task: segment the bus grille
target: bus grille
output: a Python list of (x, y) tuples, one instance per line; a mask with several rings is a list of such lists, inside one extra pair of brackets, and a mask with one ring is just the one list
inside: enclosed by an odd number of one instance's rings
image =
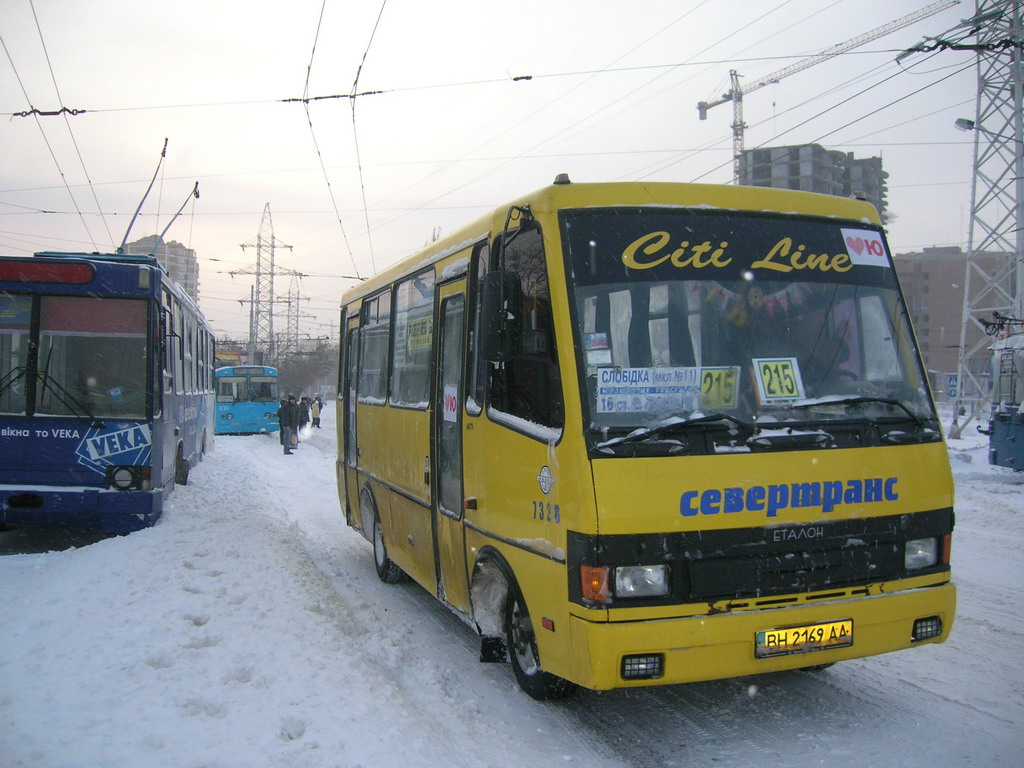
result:
[(688, 561), (689, 591), (694, 600), (721, 598), (745, 598), (814, 591), (894, 579), (899, 577), (901, 569), (901, 554), (894, 541), (869, 545), (814, 549), (733, 557), (716, 557)]

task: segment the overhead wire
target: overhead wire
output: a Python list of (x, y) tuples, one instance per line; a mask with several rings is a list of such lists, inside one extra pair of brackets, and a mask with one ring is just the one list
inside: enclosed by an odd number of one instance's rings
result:
[(112, 245), (114, 241), (95, 190), (68, 116), (70, 110), (66, 109), (56, 78), (33, 0), (28, 0), (39, 39), (57, 98), (67, 130), (97, 209), (101, 216), (101, 220), (106, 230), (109, 241)]
[[(314, 147), (323, 177), (326, 185), (336, 221), (339, 227), (354, 270), (359, 274), (358, 267), (347, 233), (345, 229), (334, 192), (314, 128), (310, 111), (309, 102), (305, 101), (303, 105)], [(304, 88), (304, 96), (308, 95), (311, 72), (321, 29), (322, 22), (327, 0), (323, 0), (318, 20), (306, 76)]]
[[(533, 151), (550, 143), (562, 133), (603, 110), (598, 110), (589, 116), (577, 121), (554, 136), (550, 136), (535, 144), (506, 161), (499, 164), (469, 179), (461, 184), (438, 195), (425, 202), (423, 205), (412, 208), (409, 212), (415, 211), (452, 193), (507, 167), (517, 160), (532, 156)], [(553, 104), (559, 103), (568, 93), (583, 85), (578, 84), (543, 105), (508, 128), (487, 140), (478, 144), (476, 148), (464, 154), (463, 158), (467, 157), (475, 151), (483, 147), (532, 118)], [(689, 10), (654, 34), (650, 36), (613, 60), (611, 64), (621, 60), (634, 51), (648, 43), (656, 37), (684, 19), (707, 2), (707, 1)], [(694, 54), (692, 58), (710, 50), (736, 34), (738, 34), (734, 31)], [(751, 23), (762, 20), (768, 16), (780, 10), (793, 0), (784, 0), (783, 2), (764, 13)], [(436, 171), (406, 186), (401, 190), (388, 197), (392, 197), (419, 184), (441, 171)], [(390, 224), (407, 214), (403, 213), (382, 222), (381, 227)], [(608, 71), (608, 67), (600, 70), (595, 70), (595, 75)], [(822, 8), (804, 19), (809, 18), (828, 8)], [(649, 82), (659, 79), (667, 73), (662, 73)], [(593, 76), (586, 79), (583, 84), (594, 78)], [(837, 4), (841, 0), (836, 0), (832, 5)], [(637, 91), (634, 87), (633, 92)]]
[[(551, 106), (560, 102), (571, 92), (580, 88), (607, 68), (596, 70), (581, 83), (576, 84), (560, 93), (517, 121), (463, 153), (460, 157), (460, 161), (470, 157), (474, 153), (514, 130)], [(461, 184), (429, 199), (417, 206), (381, 222), (380, 226), (386, 226), (413, 212), (421, 209), (477, 181), (501, 170), (524, 156), (528, 149), (465, 181)], [(612, 65), (687, 17), (709, 1), (704, 0), (699, 5), (688, 10), (660, 30), (615, 59), (611, 63)], [(441, 170), (436, 170), (408, 184), (401, 189), (381, 199), (381, 202), (397, 196), (437, 175)], [(544, 142), (534, 145), (534, 148), (541, 146)], [(785, 0), (784, 5), (793, 0)]]
[[(95, 241), (74, 195), (69, 185), (65, 174), (53, 148), (38, 116), (34, 114), (35, 121), (44, 142), (61, 178), (63, 185), (69, 196), (94, 250), (97, 250)], [(3, 48), (26, 102), (32, 107), (32, 101), (29, 96), (8, 48), (1, 34), (0, 37), (0, 44)]]
[[(705, 152), (724, 141), (721, 139), (716, 139), (697, 149), (687, 152), (684, 157), (677, 158), (668, 164), (653, 164), (637, 170), (630, 174), (631, 177), (639, 179), (646, 178), (649, 173), (656, 173), (686, 160), (698, 153)], [(867, 77), (872, 71), (879, 70), (889, 65), (889, 61), (877, 66), (868, 72), (855, 75), (847, 81), (822, 92), (816, 94), (804, 102), (774, 115), (772, 119), (821, 98), (830, 93), (840, 90), (852, 83)], [(896, 52), (894, 51), (885, 51), (869, 52), (861, 51), (855, 52), (851, 51), (843, 53), (843, 57), (854, 55), (876, 54), (880, 52)], [(819, 13), (832, 7), (839, 3), (837, 2), (820, 10), (806, 17), (801, 21), (808, 21)], [(716, 166), (711, 172), (718, 170), (725, 166)], [(760, 42), (765, 42), (763, 38)]]
[[(830, 136), (873, 115), (939, 84), (974, 67), (972, 62), (938, 79), (923, 86), (867, 113), (863, 114), (843, 125), (817, 137), (808, 143), (817, 143)], [(807, 125), (838, 108), (846, 106), (852, 101), (897, 77), (903, 74), (902, 70), (886, 78), (837, 103), (826, 109), (821, 111), (762, 142), (752, 149), (761, 148), (798, 129)], [(698, 181), (730, 164), (726, 163), (716, 166), (692, 180)], [(663, 170), (681, 161), (675, 161), (659, 168), (656, 172)]]
[(355, 95), (358, 90), (358, 85), (361, 74), (386, 6), (388, 0), (382, 0), (379, 12), (354, 78), (351, 90), (353, 96), (350, 100), (352, 126), (360, 188), (362, 199), (364, 217), (372, 271), (376, 271), (374, 252), (372, 240), (372, 231), (369, 223), (368, 208), (366, 198), (365, 181), (360, 149), (356, 116), (356, 100)]
[[(721, 45), (739, 33), (734, 30), (694, 54), (668, 71), (631, 90), (628, 95), (632, 100), (628, 104), (621, 100), (610, 100), (602, 107), (577, 121), (550, 139), (558, 139), (568, 141), (586, 130), (590, 130), (622, 113), (636, 108), (698, 76), (715, 64), (727, 63), (733, 66), (740, 61), (751, 60), (741, 57), (731, 56), (721, 62), (707, 62), (705, 68), (697, 72), (691, 72), (686, 78), (673, 83), (638, 101), (634, 97), (642, 91), (673, 71), (691, 64), (693, 59)], [(590, 120), (597, 115), (614, 107), (619, 107), (614, 112), (568, 136), (562, 135), (567, 131)], [(747, 25), (749, 27), (757, 24), (788, 5), (791, 0), (787, 0), (751, 20)], [(831, 5), (823, 6), (790, 26), (796, 26), (839, 4), (840, 0), (835, 0)], [(748, 45), (748, 50), (769, 40), (775, 33), (770, 33), (763, 38)], [(795, 56), (771, 57), (772, 58), (791, 59)]]

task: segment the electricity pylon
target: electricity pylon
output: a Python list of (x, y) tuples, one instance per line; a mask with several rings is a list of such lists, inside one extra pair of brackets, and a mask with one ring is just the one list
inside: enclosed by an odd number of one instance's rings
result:
[(269, 201), (265, 207), (259, 231), (254, 241), (242, 244), (241, 248), (255, 247), (257, 251), (257, 259), (254, 267), (234, 271), (229, 274), (256, 274), (255, 289), (252, 300), (250, 331), (250, 360), (258, 347), (264, 351), (263, 363), (267, 365), (273, 365), (277, 358), (277, 353), (274, 332), (274, 280), (277, 274), (291, 272), (275, 268), (275, 250), (279, 247), (290, 249), (293, 247), (279, 242), (274, 234)]
[(990, 399), (992, 383), (989, 328), (994, 314), (1024, 317), (1024, 129), (1024, 38), (1021, 0), (977, 0), (976, 15), (959, 26), (973, 29), (977, 44), (968, 48), (977, 51), (978, 89), (975, 120), (956, 120), (957, 128), (974, 131), (974, 159), (967, 261), (958, 366), (958, 383), (953, 420), (948, 434), (955, 439)]

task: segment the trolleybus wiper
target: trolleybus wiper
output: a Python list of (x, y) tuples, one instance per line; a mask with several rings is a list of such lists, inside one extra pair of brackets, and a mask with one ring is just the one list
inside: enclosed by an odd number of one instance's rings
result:
[(44, 370), (37, 373), (37, 377), (42, 385), (44, 391), (48, 389), (62, 405), (70, 411), (72, 415), (84, 421), (90, 421), (90, 426), (98, 428), (103, 426), (103, 422), (94, 415), (88, 405), (80, 401), (49, 374), (51, 349)]
[(0, 397), (15, 384), (26, 375), (27, 370), (27, 366), (16, 366), (0, 379)]

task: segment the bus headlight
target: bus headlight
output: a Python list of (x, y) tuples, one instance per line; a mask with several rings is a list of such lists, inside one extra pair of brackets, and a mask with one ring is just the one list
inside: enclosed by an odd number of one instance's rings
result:
[(905, 569), (910, 570), (915, 570), (933, 566), (938, 562), (939, 554), (939, 541), (937, 537), (906, 541), (905, 548)]
[(138, 490), (146, 491), (151, 489), (151, 466), (109, 466), (106, 472), (107, 486), (119, 491)]
[(128, 490), (134, 483), (134, 474), (130, 468), (126, 467), (117, 467), (110, 473), (110, 482), (112, 487), (118, 490)]
[(666, 564), (659, 565), (623, 566), (615, 568), (614, 584), (616, 597), (657, 597), (667, 595), (669, 591), (669, 570)]

